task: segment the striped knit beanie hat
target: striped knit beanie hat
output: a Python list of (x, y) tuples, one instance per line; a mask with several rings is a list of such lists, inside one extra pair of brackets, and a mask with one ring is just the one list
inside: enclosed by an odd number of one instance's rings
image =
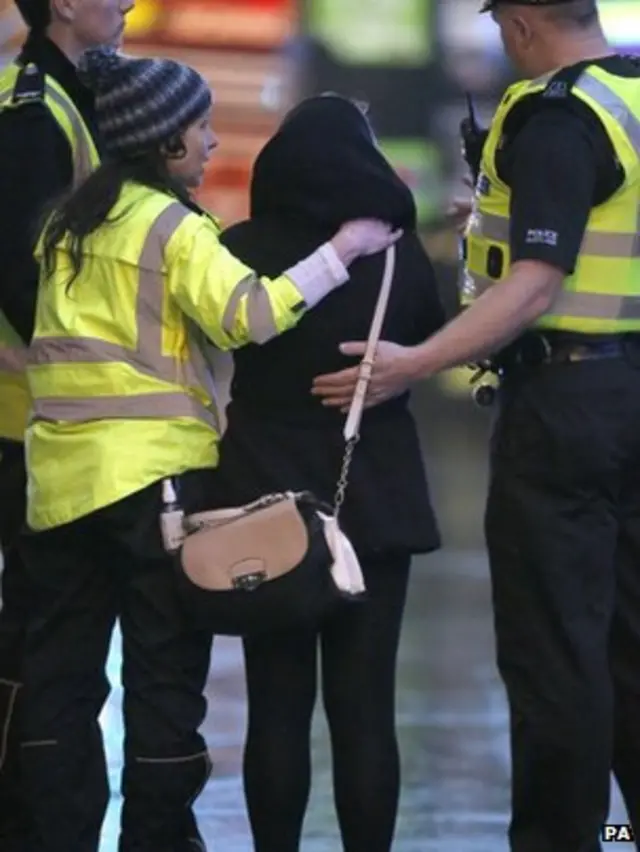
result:
[(110, 48), (98, 48), (85, 52), (78, 71), (83, 82), (95, 95), (97, 125), (104, 147), (110, 155), (135, 156), (167, 142), (182, 132), (208, 110), (212, 103), (211, 90), (204, 78), (194, 69), (170, 59), (136, 58), (125, 56)]

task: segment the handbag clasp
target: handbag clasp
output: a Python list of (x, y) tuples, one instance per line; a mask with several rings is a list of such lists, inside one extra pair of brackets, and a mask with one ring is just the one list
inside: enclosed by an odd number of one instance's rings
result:
[(251, 592), (258, 588), (267, 579), (267, 575), (266, 571), (256, 571), (232, 578), (232, 585), (234, 590)]

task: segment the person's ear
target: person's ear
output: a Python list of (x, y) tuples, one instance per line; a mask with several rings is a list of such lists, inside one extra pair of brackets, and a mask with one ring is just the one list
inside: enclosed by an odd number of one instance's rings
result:
[(526, 17), (519, 15), (512, 16), (512, 25), (520, 46), (526, 49), (532, 41), (533, 35), (533, 30), (529, 22)]
[(70, 24), (75, 18), (77, 7), (77, 0), (51, 0), (51, 15), (53, 20), (57, 19)]
[(177, 160), (186, 158), (187, 153), (187, 149), (181, 136), (176, 136), (164, 143), (161, 148), (162, 155), (167, 159)]

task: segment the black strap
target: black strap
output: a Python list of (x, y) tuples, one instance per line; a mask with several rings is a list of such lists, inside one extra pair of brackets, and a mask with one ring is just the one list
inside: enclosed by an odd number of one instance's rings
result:
[(12, 100), (12, 105), (20, 105), (28, 103), (40, 103), (44, 102), (45, 96), (45, 76), (40, 69), (35, 63), (29, 63), (20, 68), (14, 88)]
[(532, 115), (536, 113), (543, 103), (561, 105), (580, 110), (582, 115), (591, 114), (592, 110), (577, 99), (572, 94), (572, 90), (583, 73), (594, 62), (587, 60), (561, 69), (551, 77), (542, 91), (530, 93), (516, 104), (506, 117), (503, 129), (505, 138), (512, 141)]
[(560, 100), (570, 97), (573, 88), (586, 69), (592, 64), (592, 60), (585, 60), (561, 69), (551, 77), (542, 93), (542, 98), (549, 100)]

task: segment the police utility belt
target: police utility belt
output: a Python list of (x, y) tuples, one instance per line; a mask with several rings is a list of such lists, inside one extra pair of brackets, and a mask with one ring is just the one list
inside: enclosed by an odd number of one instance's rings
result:
[(179, 596), (192, 623), (220, 635), (243, 636), (317, 624), (334, 609), (349, 602), (362, 600), (367, 592), (356, 552), (339, 525), (339, 514), (345, 495), (352, 456), (358, 440), (363, 407), (395, 269), (395, 246), (387, 249), (382, 283), (356, 388), (344, 429), (345, 450), (333, 506), (326, 505), (309, 492), (268, 494), (248, 505), (184, 516), (172, 482), (166, 479), (163, 485), (164, 510), (160, 519), (165, 550), (174, 555)]
[(483, 408), (494, 403), (497, 389), (492, 385), (480, 382), (489, 372), (503, 379), (518, 372), (530, 371), (547, 366), (600, 360), (625, 358), (640, 365), (640, 333), (597, 335), (551, 331), (528, 331), (491, 359), (471, 365), (476, 370), (469, 383), (474, 387), (473, 393), (474, 401)]

